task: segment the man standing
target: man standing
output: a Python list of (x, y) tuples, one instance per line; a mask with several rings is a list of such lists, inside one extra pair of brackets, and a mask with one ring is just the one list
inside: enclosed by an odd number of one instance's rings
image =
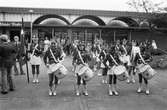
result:
[(4, 34), (0, 36), (0, 60), (1, 64), (0, 62), (1, 79), (2, 82), (1, 91), (2, 94), (7, 94), (8, 92), (8, 90), (13, 91), (14, 91), (14, 84), (12, 78), (11, 70), (13, 65), (14, 65), (15, 61), (16, 51), (14, 50), (16, 50), (13, 44), (13, 43), (8, 42), (8, 36)]
[(17, 61), (19, 63), (20, 73), (20, 75), (25, 75), (25, 74), (22, 67), (23, 65), (23, 57), (22, 53), (24, 52), (21, 52), (21, 42), (19, 42), (19, 37), (18, 36), (14, 36), (14, 42), (16, 49), (17, 54), (16, 59), (16, 64), (15, 62), (14, 67), (15, 75), (19, 75), (18, 69), (17, 66)]

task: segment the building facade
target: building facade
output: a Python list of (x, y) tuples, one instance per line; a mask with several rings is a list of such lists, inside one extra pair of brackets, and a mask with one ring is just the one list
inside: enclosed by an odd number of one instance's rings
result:
[(20, 36), (20, 32), (22, 23), (22, 19), (23, 17), (25, 34), (30, 43), (33, 37), (37, 37), (41, 40), (44, 40), (45, 37), (48, 37), (49, 39), (66, 38), (70, 39), (71, 42), (76, 39), (78, 39), (85, 42), (89, 42), (93, 43), (97, 39), (104, 39), (105, 42), (109, 43), (118, 39), (130, 39), (128, 40), (134, 39), (143, 40), (147, 39), (149, 40), (153, 39), (160, 43), (159, 47), (165, 48), (164, 44), (167, 41), (166, 34), (158, 31), (150, 30), (147, 20), (152, 16), (146, 13), (128, 12), (111, 11), (93, 10), (85, 10), (63, 9), (56, 9), (34, 8), (4, 7), (0, 7), (0, 34), (4, 34), (4, 33), (9, 35), (12, 42), (14, 36), (16, 35)]

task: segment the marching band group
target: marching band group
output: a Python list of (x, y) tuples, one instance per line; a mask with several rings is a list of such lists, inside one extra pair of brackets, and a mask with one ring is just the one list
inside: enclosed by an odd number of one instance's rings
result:
[[(150, 94), (149, 87), (149, 80), (153, 77), (156, 72), (152, 69), (148, 63), (153, 59), (149, 50), (150, 46), (147, 42), (142, 42), (140, 43), (134, 40), (130, 42), (124, 39), (122, 41), (118, 40), (114, 43), (101, 45), (103, 44), (97, 43), (93, 44), (93, 46), (89, 44), (85, 44), (76, 40), (71, 46), (72, 59), (73, 71), (77, 81), (76, 84), (77, 86), (76, 91), (76, 95), (79, 96), (81, 92), (80, 93), (80, 88), (82, 84), (84, 88), (83, 93), (86, 97), (88, 95), (87, 82), (89, 81), (101, 71), (102, 77), (102, 83), (108, 83), (108, 93), (110, 96), (115, 95), (119, 95), (119, 92), (117, 90), (117, 84), (118, 80), (121, 81), (125, 81), (128, 83), (135, 83), (135, 75), (138, 75), (139, 83), (139, 87), (137, 91), (138, 93), (142, 93), (142, 85), (143, 79), (146, 86), (145, 94)], [(63, 61), (66, 55), (62, 46), (55, 40), (50, 41), (46, 38), (46, 47), (43, 48), (39, 43), (36, 37), (30, 47), (30, 62), (32, 69), (33, 83), (39, 83), (39, 79), (38, 79), (40, 67), (42, 60), (47, 68), (48, 77), (49, 81), (49, 95), (56, 95), (57, 87), (60, 79), (64, 78), (68, 73), (67, 68), (63, 65)], [(4, 87), (2, 83), (2, 90), (4, 93)], [(2, 66), (1, 67), (1, 74), (3, 73)]]

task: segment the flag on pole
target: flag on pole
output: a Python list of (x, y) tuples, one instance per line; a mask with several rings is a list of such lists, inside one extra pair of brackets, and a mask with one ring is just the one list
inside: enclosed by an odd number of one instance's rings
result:
[(22, 54), (25, 54), (25, 47), (24, 49), (25, 45), (25, 41), (24, 30), (24, 22), (22, 17), (22, 19), (21, 32), (20, 43), (21, 41), (21, 50)]
[(26, 46), (25, 38), (24, 27), (24, 21), (22, 17), (21, 33), (21, 38), (20, 36), (21, 46), (21, 51), (22, 53), (20, 54), (24, 55), (25, 65), (26, 63), (27, 75), (27, 80), (29, 84), (29, 76), (28, 63), (28, 54)]

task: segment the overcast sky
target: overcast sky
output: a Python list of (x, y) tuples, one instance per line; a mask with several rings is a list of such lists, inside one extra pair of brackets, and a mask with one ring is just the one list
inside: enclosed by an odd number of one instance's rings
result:
[[(132, 8), (131, 8), (127, 5), (127, 1), (130, 1), (128, 0), (0, 0), (0, 7), (28, 7), (45, 8), (57, 8), (74, 9), (86, 9), (101, 10), (105, 10), (122, 11), (136, 11)], [(167, 8), (167, 0), (153, 0), (154, 2), (165, 1), (164, 7), (165, 5)]]

